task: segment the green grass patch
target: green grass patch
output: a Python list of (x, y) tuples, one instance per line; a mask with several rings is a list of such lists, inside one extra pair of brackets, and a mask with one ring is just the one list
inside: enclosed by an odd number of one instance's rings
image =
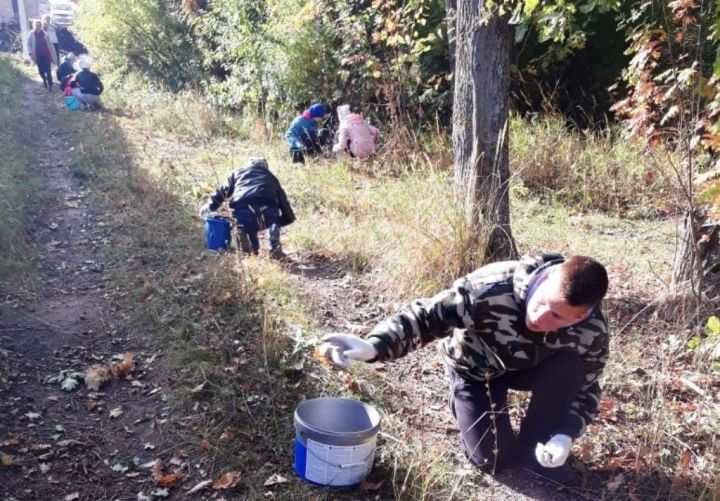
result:
[(19, 292), (32, 286), (30, 265), (31, 251), (27, 244), (27, 234), (33, 217), (43, 205), (38, 179), (42, 176), (41, 155), (42, 143), (46, 129), (43, 123), (22, 110), (24, 106), (21, 84), (25, 77), (16, 67), (10, 58), (3, 56), (0, 60), (0, 128), (2, 135), (0, 148), (0, 292), (7, 293)]

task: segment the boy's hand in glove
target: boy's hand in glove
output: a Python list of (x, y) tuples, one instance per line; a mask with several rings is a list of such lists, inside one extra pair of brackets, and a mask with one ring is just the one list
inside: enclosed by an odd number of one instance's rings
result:
[(350, 366), (350, 360), (370, 361), (378, 356), (376, 348), (370, 343), (364, 339), (353, 335), (335, 333), (326, 336), (322, 339), (322, 343), (318, 348), (318, 352), (324, 357), (331, 361), (336, 365), (346, 368)]
[(535, 451), (536, 458), (540, 465), (547, 468), (556, 468), (562, 466), (565, 462), (570, 452), (572, 442), (572, 438), (563, 434), (558, 434), (551, 437), (549, 441), (545, 444), (537, 443)]

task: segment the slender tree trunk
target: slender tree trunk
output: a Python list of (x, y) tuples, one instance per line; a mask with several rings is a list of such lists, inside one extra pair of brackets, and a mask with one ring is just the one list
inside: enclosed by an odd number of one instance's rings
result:
[(704, 278), (708, 272), (714, 275), (720, 271), (720, 247), (719, 243), (720, 231), (720, 222), (707, 222), (705, 214), (699, 211), (687, 210), (680, 231), (680, 244), (675, 255), (672, 276), (671, 289), (677, 291), (689, 285), (698, 295), (701, 291)]
[(509, 91), (510, 57), (513, 32), (506, 15), (500, 16), (496, 7), (487, 8), (484, 0), (458, 0), (456, 18), (456, 50), (453, 119), (453, 141), (455, 156), (455, 186), (457, 195), (465, 204), (467, 228), (474, 234), (480, 247), (482, 261), (516, 258), (517, 252), (510, 227), (508, 142), (509, 134)]

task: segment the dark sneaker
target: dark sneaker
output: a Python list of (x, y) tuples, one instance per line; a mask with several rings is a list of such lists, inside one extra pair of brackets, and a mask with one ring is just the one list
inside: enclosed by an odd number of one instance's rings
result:
[(288, 256), (283, 252), (281, 248), (276, 248), (271, 250), (269, 254), (271, 259), (277, 260), (280, 261), (284, 261), (288, 260)]
[(578, 473), (571, 467), (567, 463), (557, 468), (546, 468), (539, 464), (533, 450), (527, 447), (523, 447), (519, 457), (522, 466), (531, 471), (538, 476), (556, 483), (568, 486), (578, 483)]

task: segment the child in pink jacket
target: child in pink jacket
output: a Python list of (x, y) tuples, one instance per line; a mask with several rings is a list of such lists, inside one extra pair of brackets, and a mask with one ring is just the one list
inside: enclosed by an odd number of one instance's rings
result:
[(359, 114), (351, 113), (349, 105), (345, 104), (338, 107), (338, 116), (340, 123), (338, 134), (338, 140), (333, 149), (338, 159), (342, 158), (346, 152), (353, 158), (365, 159), (374, 154), (376, 150), (376, 145), (379, 140), (380, 133), (376, 128), (367, 124)]

